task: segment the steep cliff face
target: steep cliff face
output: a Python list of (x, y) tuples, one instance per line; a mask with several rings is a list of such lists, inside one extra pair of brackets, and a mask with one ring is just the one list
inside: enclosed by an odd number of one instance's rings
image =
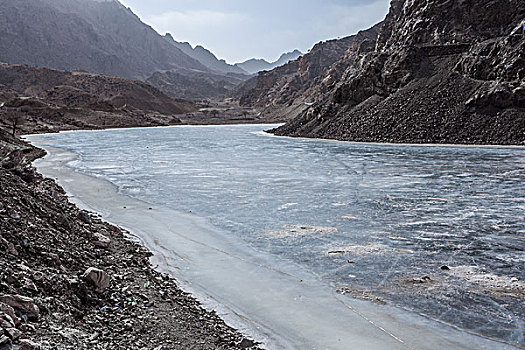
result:
[(394, 0), (391, 5), (395, 20), (392, 22), (390, 34), (385, 44), (380, 49), (389, 50), (421, 44), (441, 45), (459, 43), (473, 43), (477, 41), (508, 35), (519, 21), (523, 19), (523, 3), (515, 0), (480, 0), (476, 1), (468, 0), (448, 1), (444, 0)]
[[(388, 16), (379, 26), (374, 39), (358, 39), (338, 60), (323, 71), (322, 79), (317, 78), (308, 90), (278, 103), (289, 104), (306, 97), (311, 99), (311, 106), (305, 106), (291, 122), (275, 131), (279, 135), (305, 136), (360, 141), (463, 143), (486, 143), (523, 144), (525, 140), (525, 106), (524, 102), (525, 76), (525, 38), (520, 27), (525, 20), (525, 2), (517, 0), (450, 1), (440, 0), (393, 0)], [(269, 92), (278, 85), (271, 82), (265, 91)], [(257, 104), (257, 100), (245, 99), (246, 103)], [(265, 81), (264, 77), (259, 77), (257, 87)], [(249, 97), (257, 88), (244, 94)], [(270, 71), (267, 75), (278, 74)]]

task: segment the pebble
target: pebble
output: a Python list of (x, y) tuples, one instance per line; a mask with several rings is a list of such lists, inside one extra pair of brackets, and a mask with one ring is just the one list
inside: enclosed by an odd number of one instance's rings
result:
[(42, 350), (42, 348), (40, 344), (36, 343), (26, 339), (22, 339), (24, 340), (20, 340), (19, 343), (20, 347), (19, 350)]
[(6, 336), (4, 335), (0, 335), (0, 345), (4, 345), (11, 344), (11, 340)]
[(19, 330), (15, 328), (10, 328), (6, 329), (6, 332), (9, 337), (12, 341), (17, 340), (22, 334), (23, 333)]
[(94, 237), (96, 240), (94, 243), (95, 246), (103, 248), (108, 248), (111, 242), (111, 240), (107, 237), (104, 235), (100, 233), (96, 233), (95, 232)]
[(91, 218), (87, 212), (81, 211), (83, 212), (79, 212), (78, 217), (81, 221), (87, 224), (91, 224), (92, 222)]

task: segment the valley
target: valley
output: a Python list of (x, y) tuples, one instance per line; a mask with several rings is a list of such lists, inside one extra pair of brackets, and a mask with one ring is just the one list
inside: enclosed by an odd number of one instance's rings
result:
[(178, 349), (520, 349), (524, 348), (525, 246), (524, 186), (525, 142), (525, 2), (521, 0), (378, 0), (367, 3), (357, 0), (268, 4), (249, 2), (188, 2), (120, 0), (0, 0), (0, 350), (131, 349), (165, 350)]

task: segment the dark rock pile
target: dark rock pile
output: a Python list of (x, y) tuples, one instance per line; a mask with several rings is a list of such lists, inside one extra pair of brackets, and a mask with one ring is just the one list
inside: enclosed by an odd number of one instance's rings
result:
[(179, 289), (173, 279), (154, 270), (150, 264), (151, 253), (142, 246), (129, 240), (129, 234), (121, 229), (103, 221), (94, 214), (82, 211), (68, 201), (66, 194), (53, 180), (43, 178), (27, 165), (39, 152), (27, 157), (12, 156), (14, 148), (19, 147), (20, 154), (31, 148), (19, 141), (12, 139), (0, 130), (1, 159), (0, 174), (0, 349), (220, 349), (258, 348), (256, 344), (229, 327), (213, 312), (206, 312), (194, 298)]

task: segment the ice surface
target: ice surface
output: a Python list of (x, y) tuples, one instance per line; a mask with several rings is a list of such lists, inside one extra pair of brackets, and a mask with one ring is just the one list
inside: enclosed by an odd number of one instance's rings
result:
[[(302, 327), (313, 327), (299, 320), (292, 329), (275, 321), (281, 317), (266, 308), (282, 308), (291, 295), (317, 307), (310, 316), (289, 311), (300, 319), (314, 316), (321, 319), (331, 314), (323, 329), (315, 332), (316, 346), (322, 349), (327, 336), (337, 338), (341, 302), (356, 303), (352, 299), (333, 293), (340, 289), (375, 296), (391, 305), (414, 311), (476, 333), (492, 336), (523, 347), (523, 294), (479, 287), (481, 277), (473, 280), (454, 272), (463, 266), (475, 266), (477, 276), (496, 276), (504, 281), (525, 280), (524, 236), (525, 154), (524, 149), (510, 149), (373, 145), (266, 137), (258, 131), (269, 126), (218, 126), (212, 127), (187, 127), (80, 132), (38, 136), (31, 138), (36, 142), (70, 150), (78, 156), (55, 152), (51, 161), (67, 161), (76, 171), (112, 180), (123, 199), (130, 200), (129, 196), (164, 210), (191, 213), (192, 218), (205, 218), (206, 228), (198, 232), (221, 237), (217, 245), (209, 243), (210, 237), (198, 237), (198, 241), (253, 263), (252, 257), (260, 257), (263, 262), (255, 263), (257, 274), (262, 265), (269, 275), (261, 278), (281, 292), (283, 297), (273, 305), (264, 285), (254, 298), (243, 301), (256, 287), (236, 293), (221, 285), (231, 279), (222, 275), (215, 283), (198, 263), (218, 258), (199, 251), (198, 245), (187, 256), (185, 268), (174, 256), (185, 255), (169, 227), (154, 233), (144, 230), (143, 237), (162, 235), (156, 239), (165, 247), (173, 245), (173, 249), (164, 252), (167, 260), (186, 275), (187, 283), (222, 305), (230, 305), (233, 300), (240, 300), (234, 308), (282, 340), (288, 337), (282, 330), (290, 330), (294, 345)], [(78, 182), (68, 175), (61, 180), (77, 198), (93, 195), (76, 193)], [(114, 218), (118, 216), (110, 206), (102, 207), (96, 197), (89, 205)], [(456, 343), (458, 348), (469, 348), (471, 339), (464, 332), (447, 339), (470, 339)], [(288, 275), (300, 276), (298, 285), (286, 286), (281, 277)], [(381, 319), (385, 315), (372, 306), (369, 312)], [(137, 219), (131, 223), (118, 222), (139, 231)], [(286, 273), (274, 281), (276, 269)], [(303, 293), (304, 281), (313, 289)], [(241, 274), (256, 275), (246, 267)], [(250, 285), (245, 281), (231, 280), (235, 284)], [(415, 338), (411, 340), (417, 349), (422, 347)], [(409, 326), (404, 338), (412, 339)], [(259, 301), (266, 312), (254, 307)], [(386, 321), (390, 331), (398, 328)], [(440, 270), (443, 265), (451, 266), (449, 271)]]

